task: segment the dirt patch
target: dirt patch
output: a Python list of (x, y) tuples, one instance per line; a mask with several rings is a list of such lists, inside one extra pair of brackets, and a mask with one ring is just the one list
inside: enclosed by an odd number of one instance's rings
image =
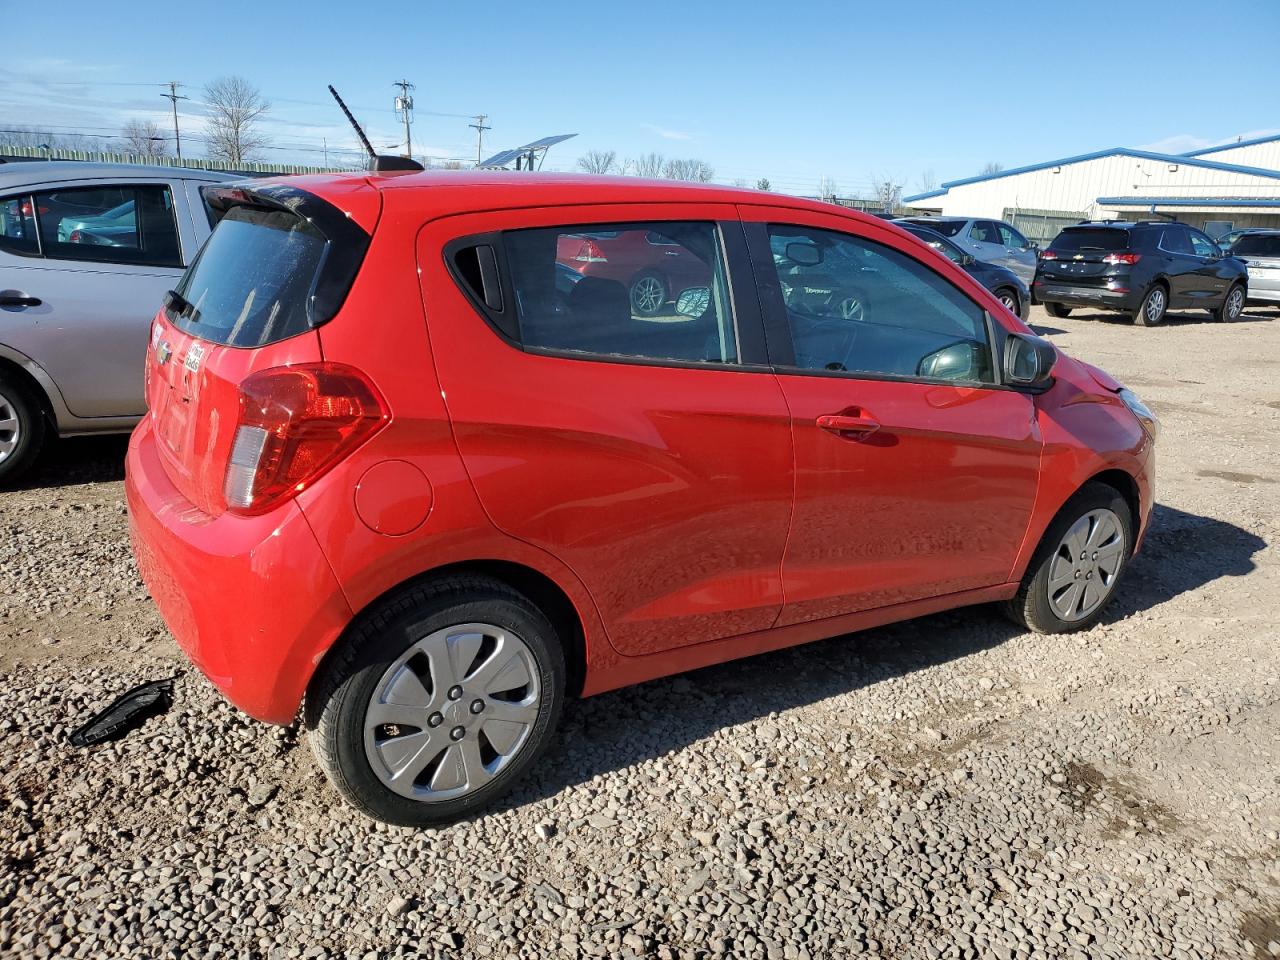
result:
[(1203, 477), (1221, 479), (1237, 483), (1247, 484), (1260, 483), (1275, 483), (1276, 479), (1253, 474), (1220, 470), (1198, 470), (1197, 475)]

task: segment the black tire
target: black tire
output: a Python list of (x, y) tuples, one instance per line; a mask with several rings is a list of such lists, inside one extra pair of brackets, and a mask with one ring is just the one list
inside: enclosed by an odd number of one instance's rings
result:
[[(1074, 632), (1090, 628), (1097, 622), (1114, 596), (1115, 590), (1127, 567), (1132, 554), (1134, 539), (1134, 521), (1127, 501), (1111, 486), (1099, 483), (1089, 483), (1076, 493), (1049, 525), (1031, 561), (1015, 596), (1003, 604), (1003, 613), (1016, 623), (1038, 633), (1046, 634)], [(1087, 616), (1076, 620), (1063, 619), (1050, 605), (1049, 578), (1053, 560), (1070, 528), (1090, 511), (1108, 509), (1118, 518), (1124, 537), (1122, 557), (1113, 581), (1100, 605)]]
[(1060, 303), (1044, 302), (1043, 305), (1048, 315), (1053, 318), (1064, 319), (1070, 315), (1072, 308), (1066, 306)]
[(1020, 317), (1021, 303), (1020, 298), (1016, 290), (1008, 287), (1000, 287), (992, 293), (1010, 312), (1014, 317)]
[(1234, 322), (1243, 314), (1246, 301), (1246, 294), (1243, 285), (1236, 283), (1231, 286), (1224, 297), (1222, 304), (1210, 311), (1212, 318), (1219, 322)]
[(0, 372), (0, 486), (15, 481), (31, 467), (43, 446), (47, 426), (43, 410), (36, 398), (32, 396), (24, 384)]
[(1168, 307), (1169, 291), (1163, 283), (1154, 283), (1146, 292), (1137, 311), (1133, 316), (1135, 325), (1147, 327), (1153, 327), (1162, 322), (1167, 312)]
[[(509, 791), (546, 750), (559, 721), (566, 690), (566, 671), (562, 644), (548, 618), (523, 596), (500, 582), (477, 576), (456, 576), (407, 588), (383, 601), (356, 622), (322, 664), (308, 690), (304, 711), (312, 748), (328, 778), (344, 799), (368, 816), (392, 824), (414, 827), (441, 826), (478, 811)], [(458, 798), (424, 802), (402, 796), (383, 783), (373, 769), (364, 745), (364, 723), (369, 704), (389, 668), (423, 635), (455, 624), (492, 623), (519, 636), (535, 659), (541, 694), (531, 731), (508, 764), (481, 787)]]
[(663, 277), (655, 272), (650, 271), (637, 276), (632, 282), (629, 291), (631, 310), (635, 316), (650, 317), (660, 314), (667, 301), (669, 292)]

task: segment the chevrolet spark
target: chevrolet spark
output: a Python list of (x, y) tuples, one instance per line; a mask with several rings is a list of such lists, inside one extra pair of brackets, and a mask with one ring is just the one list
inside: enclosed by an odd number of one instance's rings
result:
[[(219, 224), (154, 321), (145, 367), (149, 411), (132, 436), (126, 469), (133, 545), (145, 580), (179, 646), (233, 704), (263, 722), (290, 724), (301, 710), (317, 757), (340, 794), (366, 814), (395, 824), (430, 825), (466, 816), (508, 790), (549, 745), (565, 699), (966, 604), (997, 603), (1019, 624), (1046, 633), (1085, 629), (1097, 621), (1141, 539), (1151, 511), (1156, 421), (1138, 398), (1100, 370), (1058, 352), (951, 262), (891, 223), (817, 202), (710, 186), (521, 173), (434, 174), (427, 172), (290, 178), (210, 191)], [(664, 270), (662, 302), (636, 305), (636, 280)], [(629, 249), (635, 277), (599, 260)]]

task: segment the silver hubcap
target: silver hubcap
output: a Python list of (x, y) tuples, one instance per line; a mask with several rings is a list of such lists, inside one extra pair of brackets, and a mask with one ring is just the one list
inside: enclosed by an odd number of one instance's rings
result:
[(1153, 322), (1159, 320), (1164, 310), (1165, 302), (1165, 296), (1162, 289), (1158, 288), (1152, 290), (1148, 297), (1145, 310), (1147, 319)]
[(16, 407), (13, 401), (4, 394), (0, 392), (0, 462), (4, 461), (16, 450), (21, 438), (21, 427)]
[(843, 319), (857, 321), (862, 321), (864, 314), (864, 308), (860, 297), (844, 297), (839, 303), (838, 307), (840, 315)]
[(480, 789), (508, 766), (528, 741), (539, 712), (541, 690), (535, 658), (522, 639), (510, 631), (492, 624), (468, 623), (437, 630), (417, 641), (384, 673), (366, 710), (364, 733), (366, 756), (376, 776), (391, 790), (415, 801), (434, 802), (455, 799)]
[(1017, 309), (1017, 300), (1011, 295), (1005, 294), (999, 298), (1001, 303), (1012, 313), (1016, 313)]
[(1049, 570), (1048, 599), (1055, 614), (1065, 621), (1076, 621), (1086, 618), (1098, 609), (1111, 593), (1125, 556), (1125, 537), (1119, 518), (1109, 509), (1097, 509), (1085, 514), (1070, 527), (1054, 554)]
[(664, 302), (664, 294), (663, 287), (660, 281), (653, 277), (643, 277), (635, 283), (632, 293), (633, 302), (637, 310), (644, 313), (652, 313), (657, 311)]
[(1234, 320), (1242, 313), (1244, 297), (1243, 293), (1240, 289), (1235, 289), (1229, 294), (1226, 305), (1226, 314), (1228, 318)]

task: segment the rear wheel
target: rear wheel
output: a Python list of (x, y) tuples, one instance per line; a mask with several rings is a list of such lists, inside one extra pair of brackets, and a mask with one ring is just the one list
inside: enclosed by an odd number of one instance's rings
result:
[(1016, 317), (1020, 315), (1020, 302), (1016, 291), (1006, 287), (1002, 287), (994, 292), (995, 297)]
[(1047, 302), (1043, 304), (1046, 311), (1050, 317), (1061, 319), (1068, 317), (1071, 312), (1071, 308), (1059, 303)]
[(526, 598), (498, 582), (476, 577), (455, 577), (410, 589), (385, 601), (344, 638), (319, 671), (307, 696), (306, 715), (312, 746), (329, 779), (346, 800), (371, 817), (403, 826), (442, 825), (480, 809), (508, 791), (546, 749), (558, 721), (566, 689), (563, 651), (553, 626)]
[(1095, 625), (1112, 595), (1129, 558), (1133, 543), (1133, 518), (1127, 502), (1112, 486), (1092, 482), (1081, 489), (1050, 524), (1031, 562), (1015, 597), (1005, 603), (1004, 612), (1015, 622), (1039, 633), (1075, 632)]
[(45, 432), (45, 421), (38, 403), (20, 383), (0, 373), (0, 483), (15, 480), (30, 467), (36, 458), (43, 443)]
[(650, 273), (639, 276), (632, 284), (630, 290), (630, 300), (633, 313), (637, 316), (650, 317), (659, 314), (666, 302), (666, 288), (662, 278), (655, 274)]
[(1151, 327), (1159, 324), (1164, 318), (1168, 305), (1168, 295), (1164, 286), (1156, 283), (1146, 293), (1138, 310), (1134, 316), (1134, 321), (1137, 325)]
[(1232, 322), (1238, 319), (1243, 313), (1245, 305), (1246, 296), (1244, 288), (1240, 284), (1235, 284), (1229, 290), (1221, 305), (1211, 311), (1213, 319), (1220, 322)]

